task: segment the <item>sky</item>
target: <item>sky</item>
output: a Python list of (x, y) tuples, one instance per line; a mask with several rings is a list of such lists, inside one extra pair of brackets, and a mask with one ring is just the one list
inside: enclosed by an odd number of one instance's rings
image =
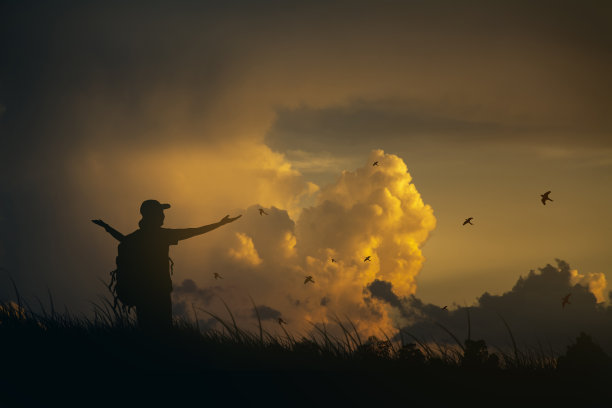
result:
[[(479, 1), (291, 2), (75, 2), (21, 2), (5, 0), (0, 5), (0, 264), (3, 270), (2, 298), (13, 297), (10, 276), (25, 297), (46, 299), (50, 291), (56, 303), (85, 313), (101, 294), (114, 264), (117, 243), (89, 220), (101, 218), (125, 234), (137, 229), (139, 204), (150, 197), (173, 205), (166, 213), (166, 228), (213, 224), (227, 214), (244, 214), (238, 222), (172, 247), (175, 313), (193, 318), (191, 304), (222, 314), (221, 297), (247, 325), (253, 323), (251, 298), (270, 321), (282, 315), (296, 331), (308, 331), (310, 323), (331, 322), (334, 315), (353, 319), (366, 333), (414, 324), (416, 309), (446, 306), (458, 316), (467, 306), (482, 307), (484, 298), (514, 293), (520, 279), (555, 272), (564, 283), (554, 291), (541, 289), (537, 294), (560, 307), (560, 293), (587, 287), (593, 297), (583, 296), (587, 315), (608, 299), (612, 268), (610, 249), (612, 226), (612, 115), (612, 5), (595, 1), (489, 2)], [(539, 196), (550, 189), (552, 201), (543, 206)], [(302, 283), (309, 274), (316, 283)], [(461, 225), (470, 216), (474, 225)]]

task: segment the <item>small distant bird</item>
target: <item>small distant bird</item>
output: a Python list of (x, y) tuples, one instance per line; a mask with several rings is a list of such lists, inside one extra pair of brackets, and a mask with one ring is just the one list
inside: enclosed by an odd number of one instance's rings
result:
[(371, 165), (373, 166), (377, 166), (380, 164), (378, 163), (380, 162), (376, 161)]
[(462, 225), (470, 224), (471, 225), (475, 225), (471, 223), (471, 221), (473, 218), (474, 217), (470, 217), (468, 218), (464, 221)]
[(571, 296), (571, 292), (570, 294), (568, 294), (562, 298), (562, 308), (564, 308), (566, 304), (571, 304), (571, 302), (569, 302), (569, 297)]
[(441, 309), (443, 310), (447, 310), (447, 306), (446, 305)]
[(551, 191), (547, 191), (547, 192), (541, 195), (541, 200), (543, 205), (546, 205), (546, 201), (550, 201), (552, 202), (553, 200), (549, 198), (549, 193), (550, 195)]
[(304, 284), (308, 284), (306, 283), (310, 282), (314, 284), (315, 283), (312, 277), (313, 276), (306, 276), (304, 282)]
[(286, 324), (288, 323), (285, 321), (280, 317), (278, 319), (278, 321), (279, 325)]
[(331, 262), (334, 263), (338, 262), (333, 258), (331, 258)]
[(259, 214), (262, 215), (269, 215), (263, 210), (265, 209), (261, 208), (259, 210)]
[(367, 256), (364, 258), (364, 262), (369, 261), (371, 261), (371, 256)]
[(217, 280), (218, 279), (223, 279), (223, 278), (220, 274), (215, 272), (214, 274), (214, 278)]

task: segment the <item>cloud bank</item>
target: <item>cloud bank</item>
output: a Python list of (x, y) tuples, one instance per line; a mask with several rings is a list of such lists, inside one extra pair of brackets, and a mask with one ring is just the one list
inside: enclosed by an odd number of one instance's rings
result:
[[(560, 352), (582, 331), (588, 333), (609, 351), (612, 343), (612, 307), (601, 297), (607, 285), (603, 274), (580, 274), (562, 260), (557, 260), (557, 266), (548, 265), (519, 279), (511, 290), (500, 295), (482, 294), (472, 306), (459, 305), (449, 306), (447, 311), (436, 305), (424, 303), (415, 296), (397, 296), (391, 282), (377, 281), (367, 287), (372, 296), (383, 301), (398, 311), (398, 319), (405, 331), (429, 341), (433, 340), (454, 343), (439, 325), (443, 325), (462, 340), (467, 338), (468, 325), (467, 321), (469, 312), (472, 338), (484, 339), (497, 347), (509, 347), (511, 339), (502, 320), (506, 321), (520, 346), (550, 348)], [(562, 306), (562, 298), (570, 293), (570, 304)]]

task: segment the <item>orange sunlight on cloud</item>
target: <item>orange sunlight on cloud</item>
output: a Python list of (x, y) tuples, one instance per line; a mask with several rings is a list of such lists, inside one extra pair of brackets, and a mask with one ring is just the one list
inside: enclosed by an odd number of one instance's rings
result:
[[(217, 296), (234, 299), (230, 305), (235, 316), (246, 325), (253, 323), (252, 308), (248, 296), (280, 312), (292, 331), (306, 332), (312, 329), (310, 323), (328, 323), (338, 316), (347, 316), (364, 335), (379, 334), (381, 329), (391, 333), (397, 325), (390, 316), (389, 306), (370, 296), (364, 288), (376, 279), (390, 281), (399, 296), (414, 294), (416, 290), (416, 278), (424, 261), (421, 248), (436, 224), (432, 208), (423, 202), (401, 158), (377, 149), (371, 153), (366, 165), (354, 171), (344, 171), (336, 182), (317, 192), (315, 204), (294, 212), (297, 218), (283, 208), (265, 206), (267, 215), (258, 213), (259, 205), (253, 205), (243, 212), (244, 218), (222, 231), (215, 232), (215, 238), (192, 247), (200, 259), (207, 259), (207, 271), (185, 276), (198, 282), (201, 287), (209, 286), (212, 272), (222, 273), (226, 280), (207, 289), (216, 296), (175, 297), (175, 302), (194, 302), (204, 309), (224, 314)], [(307, 190), (292, 189), (295, 200), (285, 197), (286, 203), (295, 203)], [(304, 283), (305, 276), (313, 276), (314, 283)], [(270, 183), (268, 191), (279, 191)], [(279, 330), (272, 321), (272, 331)], [(371, 166), (374, 161), (380, 162), (379, 166)]]

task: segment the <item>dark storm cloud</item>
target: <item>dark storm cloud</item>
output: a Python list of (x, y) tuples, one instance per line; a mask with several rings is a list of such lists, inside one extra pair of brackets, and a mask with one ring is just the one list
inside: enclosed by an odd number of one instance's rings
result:
[(260, 320), (275, 320), (281, 317), (281, 312), (271, 307), (264, 305), (261, 305), (257, 306), (257, 312), (254, 309), (252, 317), (257, 318), (257, 314), (258, 312)]
[(198, 327), (203, 330), (214, 329), (220, 327), (217, 319), (211, 316), (204, 318), (207, 314), (206, 310), (215, 297), (220, 297), (224, 294), (224, 289), (218, 286), (208, 287), (200, 287), (191, 279), (186, 279), (181, 283), (173, 288), (172, 297), (172, 311), (175, 316), (185, 320), (191, 324), (195, 324), (196, 318)]
[(219, 293), (223, 291), (223, 288), (217, 286), (209, 288), (201, 288), (191, 279), (185, 279), (183, 282), (173, 289), (174, 294), (177, 296), (187, 295), (192, 296), (207, 303), (209, 303), (211, 299)]
[(537, 130), (542, 130), (535, 127), (529, 128), (523, 125), (473, 121), (466, 120), (459, 117), (442, 116), (443, 112), (427, 111), (420, 107), (410, 107), (400, 101), (388, 102), (371, 102), (359, 101), (340, 106), (324, 108), (299, 107), (294, 109), (278, 109), (277, 119), (267, 135), (266, 141), (271, 147), (281, 151), (293, 150), (338, 152), (344, 154), (369, 148), (382, 142), (391, 149), (395, 146), (422, 145), (424, 139), (453, 144), (478, 143), (491, 140), (492, 136), (503, 138), (513, 135), (518, 138), (526, 139)]
[[(229, 57), (222, 37), (213, 41), (214, 19), (225, 14), (221, 8), (210, 8), (197, 19), (189, 14), (191, 7), (181, 10), (174, 7), (150, 4), (140, 10), (136, 4), (59, 2), (55, 4), (41, 2), (27, 5), (5, 3), (2, 24), (2, 48), (8, 61), (0, 71), (1, 91), (0, 100), (7, 108), (2, 123), (5, 146), (25, 154), (51, 149), (53, 153), (85, 145), (89, 142), (105, 142), (115, 139), (124, 142), (152, 141), (157, 129), (170, 119), (164, 99), (172, 99), (175, 89), (193, 88), (198, 91), (191, 95), (190, 104), (184, 107), (182, 126), (198, 127), (211, 100), (219, 96), (226, 81), (224, 73)], [(90, 122), (95, 122), (105, 135), (91, 131)]]
[[(379, 66), (377, 60), (394, 60), (398, 67), (415, 66), (404, 75), (416, 77), (408, 84), (416, 93), (410, 93), (418, 105), (428, 100), (427, 94), (446, 98), (452, 106), (453, 94), (462, 88), (451, 84), (464, 82), (472, 94), (483, 97), (462, 101), (466, 104), (490, 103), (496, 106), (471, 106), (494, 114), (492, 120), (473, 120), (467, 115), (450, 115), (442, 109), (391, 113), (349, 107), (348, 117), (333, 107), (315, 122), (322, 125), (331, 124), (347, 131), (353, 129), (337, 122), (350, 119), (370, 130), (386, 129), (390, 135), (420, 130), (435, 131), (455, 136), (473, 131), (478, 134), (518, 123), (504, 123), (506, 102), (530, 104), (538, 100), (537, 91), (568, 86), (572, 91), (556, 101), (557, 105), (571, 103), (579, 125), (593, 129), (610, 129), (610, 120), (605, 111), (612, 87), (608, 74), (611, 60), (612, 30), (608, 20), (610, 5), (601, 2), (551, 3), (514, 2), (510, 4), (483, 2), (390, 2), (373, 7), (371, 2), (353, 2), (350, 7), (335, 2), (266, 2), (255, 5), (247, 1), (222, 3), (184, 1), (171, 3), (151, 2), (116, 2), (2, 3), (1, 43), (5, 62), (0, 69), (0, 104), (6, 108), (3, 120), (3, 143), (31, 151), (40, 143), (46, 147), (67, 148), (101, 135), (85, 131), (92, 120), (105, 131), (104, 138), (151, 142), (156, 130), (171, 121), (175, 126), (174, 138), (206, 131), (212, 103), (223, 96), (229, 85), (249, 72), (255, 62), (267, 64), (270, 57), (286, 59), (288, 50), (293, 61), (315, 59), (332, 71), (344, 58), (352, 62), (354, 54), (371, 57), (372, 82), (385, 80), (384, 76), (402, 76)], [(281, 107), (278, 131), (291, 130), (297, 116), (312, 117), (312, 112), (298, 110), (291, 115)], [(192, 91), (178, 113), (166, 112), (177, 89)], [(565, 119), (546, 102), (538, 105), (545, 119)], [(487, 62), (502, 61), (487, 68)], [(535, 80), (527, 74), (537, 72)], [(511, 84), (510, 90), (499, 84)]]
[[(191, 279), (185, 279), (182, 283), (174, 287), (172, 293), (175, 306), (180, 303), (181, 303), (187, 311), (187, 305), (197, 303), (200, 305), (208, 305), (215, 296), (219, 296), (224, 290), (223, 288), (218, 286), (210, 287), (200, 287)], [(190, 305), (188, 309), (192, 309)]]
[[(397, 7), (395, 16), (384, 15), (390, 10), (383, 6), (376, 10), (368, 24), (376, 25), (377, 18), (386, 17), (388, 27), (381, 27), (369, 38), (373, 42), (380, 40), (378, 51), (364, 46), (364, 54), (387, 57), (366, 62), (373, 69), (369, 81), (383, 83), (389, 76), (397, 79), (397, 87), (387, 93), (397, 99), (381, 100), (379, 96), (359, 95), (358, 91), (346, 98), (328, 104), (302, 105), (277, 108), (277, 120), (270, 130), (267, 141), (280, 151), (301, 150), (350, 154), (351, 150), (384, 146), (388, 149), (407, 143), (417, 147), (426, 140), (438, 148), (451, 144), (480, 144), (489, 142), (610, 146), (612, 123), (606, 110), (612, 101), (612, 81), (608, 73), (612, 68), (612, 26), (609, 20), (611, 6), (603, 2), (579, 3), (538, 3), (464, 2), (458, 3), (428, 2)], [(393, 64), (380, 68), (388, 58), (405, 72), (393, 72)], [(396, 31), (393, 39), (384, 35), (392, 28)], [(356, 77), (361, 65), (349, 73)], [(404, 26), (395, 25), (404, 18)]]
[[(193, 321), (195, 315), (202, 314), (206, 315), (206, 310), (210, 307), (211, 303), (215, 297), (221, 298), (225, 291), (221, 286), (205, 287), (200, 287), (191, 279), (185, 279), (181, 284), (174, 288), (173, 293), (173, 313), (189, 321)], [(255, 318), (259, 317), (262, 321), (267, 320), (275, 320), (282, 316), (281, 312), (265, 304), (257, 305), (257, 312), (253, 309), (250, 317)], [(216, 328), (216, 319), (211, 317), (210, 319), (202, 319), (198, 318), (198, 322), (201, 328)]]
[[(399, 299), (393, 294), (391, 284), (386, 282), (377, 281), (369, 287), (373, 296), (387, 301), (399, 309), (403, 317), (412, 323), (405, 326), (404, 330), (423, 339), (429, 340), (433, 338), (450, 342), (454, 342), (439, 325), (443, 325), (461, 340), (467, 338), (469, 313), (472, 338), (484, 339), (490, 344), (504, 348), (510, 345), (509, 334), (502, 320), (506, 321), (519, 344), (534, 347), (539, 343), (546, 346), (550, 345), (559, 351), (582, 331), (588, 333), (602, 345), (612, 345), (612, 328), (609, 323), (612, 318), (612, 307), (597, 303), (594, 295), (584, 286), (570, 283), (570, 267), (565, 261), (558, 261), (557, 267), (548, 265), (537, 272), (532, 271), (525, 277), (519, 278), (512, 290), (501, 295), (493, 295), (486, 293), (479, 297), (476, 305), (469, 307), (461, 306), (456, 309), (447, 311), (435, 305), (425, 303), (413, 296)], [(570, 300), (571, 304), (562, 307), (561, 298), (571, 292)]]
[(397, 307), (401, 307), (401, 303), (399, 297), (393, 293), (392, 289), (393, 283), (377, 279), (370, 283), (367, 288), (373, 297), (383, 300), (387, 302), (392, 306)]

